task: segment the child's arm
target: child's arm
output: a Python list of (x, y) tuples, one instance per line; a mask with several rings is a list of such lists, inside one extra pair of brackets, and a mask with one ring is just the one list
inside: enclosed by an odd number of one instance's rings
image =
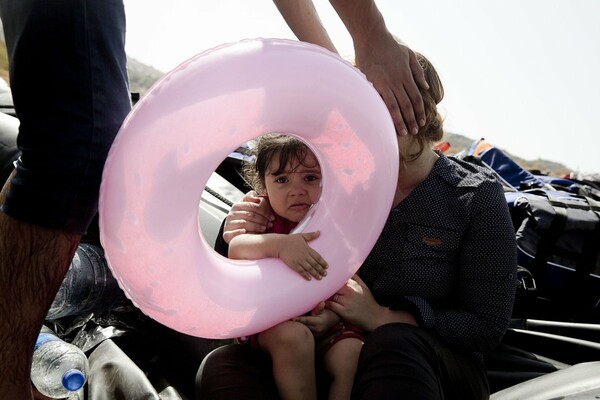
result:
[(292, 269), (296, 271), (306, 279), (310, 280), (311, 276), (320, 279), (326, 275), (327, 264), (320, 254), (309, 246), (308, 242), (318, 237), (320, 232), (312, 232), (308, 233), (288, 234), (267, 233), (269, 234), (241, 234), (233, 238), (229, 245), (228, 257), (234, 259), (242, 259), (253, 260), (270, 257), (274, 257), (279, 258), (283, 261)]

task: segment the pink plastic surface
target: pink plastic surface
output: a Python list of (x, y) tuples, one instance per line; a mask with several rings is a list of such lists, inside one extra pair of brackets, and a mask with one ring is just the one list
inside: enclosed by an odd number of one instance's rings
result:
[[(110, 268), (129, 298), (145, 313), (162, 324), (186, 334), (209, 338), (228, 338), (256, 333), (287, 319), (304, 313), (337, 291), (358, 269), (370, 251), (382, 229), (391, 207), (398, 171), (398, 148), (392, 120), (383, 101), (362, 73), (336, 55), (319, 47), (294, 41), (274, 39), (253, 39), (225, 45), (204, 52), (185, 62), (163, 78), (145, 95), (125, 121), (110, 152), (104, 171), (99, 204), (102, 242)], [(219, 256), (204, 239), (198, 225), (198, 207), (205, 184), (220, 162), (242, 143), (269, 132), (294, 134), (309, 144), (321, 162), (323, 177), (323, 195), (299, 230), (321, 232), (321, 236), (310, 243), (329, 263), (328, 276), (321, 281), (306, 281), (279, 260), (235, 261)]]

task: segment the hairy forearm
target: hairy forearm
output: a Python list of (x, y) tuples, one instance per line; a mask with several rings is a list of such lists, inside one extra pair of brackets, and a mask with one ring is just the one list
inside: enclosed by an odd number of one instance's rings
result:
[[(33, 346), (49, 307), (61, 284), (80, 239), (80, 235), (53, 229), (48, 229), (12, 218), (0, 211), (0, 392), (3, 399), (31, 399), (30, 367)], [(4, 203), (4, 199), (9, 187), (8, 183), (0, 194), (0, 204)]]
[(370, 41), (383, 35), (390, 35), (385, 24), (384, 18), (373, 0), (330, 0), (330, 2), (349, 32), (353, 40), (355, 51), (359, 52), (367, 47)]
[(279, 11), (290, 28), (299, 40), (319, 45), (333, 52), (337, 51), (326, 30), (322, 24), (312, 1), (304, 0), (273, 0)]

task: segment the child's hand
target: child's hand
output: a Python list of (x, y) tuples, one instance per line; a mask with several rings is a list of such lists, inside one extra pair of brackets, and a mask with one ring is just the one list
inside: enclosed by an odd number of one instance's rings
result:
[(323, 301), (322, 301), (311, 311), (311, 315), (314, 316), (320, 315), (322, 313), (326, 310), (326, 303)]
[(325, 302), (321, 302), (318, 306), (313, 309), (310, 316), (302, 316), (294, 318), (293, 320), (304, 324), (309, 328), (315, 337), (323, 336), (329, 329), (341, 320), (340, 317), (331, 310), (325, 308)]
[(285, 235), (282, 241), (278, 256), (282, 260), (292, 269), (296, 271), (307, 280), (311, 280), (313, 277), (319, 280), (326, 275), (327, 262), (322, 258), (320, 254), (310, 247), (308, 243), (318, 237), (320, 233), (318, 232), (302, 233)]

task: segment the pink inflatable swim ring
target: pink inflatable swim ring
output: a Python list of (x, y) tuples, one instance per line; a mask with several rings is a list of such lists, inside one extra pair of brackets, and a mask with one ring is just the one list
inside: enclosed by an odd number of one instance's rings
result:
[[(287, 319), (303, 314), (334, 293), (356, 272), (369, 253), (382, 230), (392, 204), (398, 168), (398, 152), (395, 131), (388, 110), (376, 91), (361, 72), (335, 54), (316, 46), (295, 41), (275, 39), (253, 39), (225, 45), (206, 51), (185, 62), (156, 83), (130, 113), (118, 134), (105, 165), (99, 201), (101, 238), (109, 266), (125, 293), (144, 313), (168, 327), (187, 334), (207, 338), (230, 338), (256, 333)], [(219, 256), (205, 240), (198, 224), (198, 209), (204, 186), (217, 166), (239, 145), (271, 131), (295, 135), (311, 146), (321, 164), (323, 177), (322, 197), (298, 229), (302, 231), (321, 231), (321, 236), (310, 244), (329, 262), (328, 276), (322, 280), (307, 281), (279, 260), (235, 261)]]

